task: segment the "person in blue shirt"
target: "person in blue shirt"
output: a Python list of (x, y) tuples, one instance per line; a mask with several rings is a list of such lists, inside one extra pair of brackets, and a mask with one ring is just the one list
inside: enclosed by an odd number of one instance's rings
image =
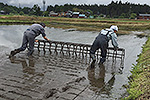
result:
[[(29, 56), (33, 54), (32, 53), (34, 52), (34, 46), (35, 38), (41, 34), (42, 34), (42, 36), (45, 40), (49, 41), (49, 40), (46, 36), (44, 28), (45, 28), (45, 24), (43, 23), (39, 23), (41, 24), (34, 24), (29, 27), (24, 33), (22, 45), (21, 47), (10, 52), (10, 56), (8, 57), (11, 57), (22, 51), (24, 51), (26, 49), (28, 44), (29, 44), (28, 50), (30, 51), (26, 54)], [(37, 40), (36, 41), (37, 43)]]
[(96, 53), (96, 49), (97, 51), (100, 47), (101, 52), (101, 56), (99, 64), (103, 64), (106, 60), (106, 57), (108, 45), (109, 40), (113, 41), (112, 42), (113, 47), (114, 45), (114, 50), (117, 50), (118, 46), (117, 40), (117, 36), (116, 34), (118, 30), (118, 27), (113, 25), (108, 29), (102, 29), (98, 36), (96, 38), (91, 47), (90, 52), (90, 56), (93, 60), (94, 64), (96, 60), (95, 51)]

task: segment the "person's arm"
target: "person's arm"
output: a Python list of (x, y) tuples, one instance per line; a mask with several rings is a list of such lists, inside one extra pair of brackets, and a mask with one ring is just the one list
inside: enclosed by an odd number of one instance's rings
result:
[(45, 35), (43, 38), (48, 41), (50, 41), (50, 39), (48, 39)]
[(35, 42), (38, 42), (38, 40), (35, 40)]
[(113, 45), (116, 50), (118, 47), (117, 36), (114, 32), (113, 34), (111, 34), (112, 45)]
[(44, 39), (48, 41), (50, 41), (46, 36), (44, 28), (42, 30), (41, 28), (41, 33)]
[[(48, 41), (50, 41), (50, 39), (48, 39), (45, 35), (43, 38)], [(35, 42), (38, 42), (38, 40), (35, 40)]]

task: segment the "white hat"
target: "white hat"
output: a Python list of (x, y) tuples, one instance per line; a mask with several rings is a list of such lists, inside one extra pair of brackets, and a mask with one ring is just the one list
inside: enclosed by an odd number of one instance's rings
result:
[(118, 31), (118, 27), (113, 25), (110, 27), (110, 29)]

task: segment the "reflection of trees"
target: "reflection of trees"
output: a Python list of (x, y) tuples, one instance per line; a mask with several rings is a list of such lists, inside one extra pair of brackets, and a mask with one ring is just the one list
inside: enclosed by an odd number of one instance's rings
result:
[(103, 65), (100, 66), (99, 74), (96, 76), (95, 69), (94, 68), (89, 70), (88, 71), (88, 78), (90, 82), (90, 89), (96, 93), (96, 94), (100, 95), (101, 94), (105, 94), (109, 96), (111, 94), (111, 90), (113, 87), (115, 79), (115, 78), (114, 74), (108, 82), (105, 82), (105, 74), (106, 70), (105, 72), (105, 66)]

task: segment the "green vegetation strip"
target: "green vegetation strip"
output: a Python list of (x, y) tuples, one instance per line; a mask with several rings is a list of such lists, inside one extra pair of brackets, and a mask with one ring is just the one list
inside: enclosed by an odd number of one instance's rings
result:
[(67, 29), (68, 28), (75, 28), (76, 30), (83, 31), (99, 31), (104, 28), (108, 28), (112, 25), (117, 25), (119, 28), (118, 34), (129, 34), (131, 30), (132, 31), (141, 31), (150, 29), (150, 21), (141, 20), (137, 20), (121, 19), (103, 19), (105, 18), (97, 19), (90, 19), (72, 18), (54, 17), (46, 17), (28, 16), (15, 16), (17, 15), (12, 16), (6, 15), (2, 15), (4, 16), (0, 16), (0, 23), (5, 24), (28, 24), (44, 22), (47, 26), (57, 28)]
[(130, 76), (130, 80), (129, 84), (130, 84), (129, 88), (127, 90), (129, 94), (129, 96), (124, 99), (129, 100), (150, 100), (150, 37), (149, 37), (146, 43), (143, 47), (143, 51), (142, 52), (139, 56), (138, 61), (137, 59), (138, 64), (133, 66), (133, 70), (131, 71), (132, 75)]

